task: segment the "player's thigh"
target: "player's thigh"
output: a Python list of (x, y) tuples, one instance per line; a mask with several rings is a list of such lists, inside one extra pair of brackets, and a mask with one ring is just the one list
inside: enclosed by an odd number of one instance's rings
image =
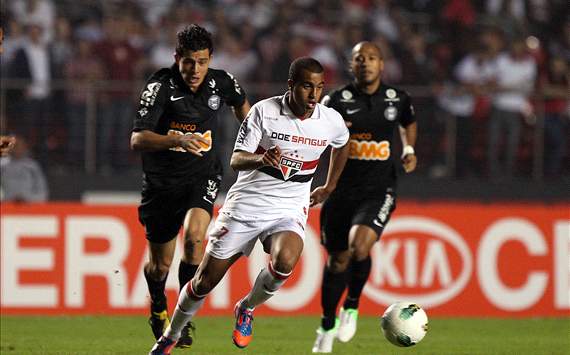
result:
[(199, 208), (205, 211), (212, 217), (214, 204), (218, 194), (220, 183), (221, 185), (221, 175), (214, 174), (210, 176), (197, 178), (193, 180), (189, 194), (190, 194), (187, 203), (187, 210)]
[(211, 220), (211, 213), (204, 209), (199, 207), (195, 207), (188, 210), (185, 216), (184, 223), (183, 233), (185, 241), (192, 240), (190, 241), (198, 242), (202, 241), (205, 237), (205, 235)]
[(329, 198), (322, 206), (320, 217), (321, 231), (321, 242), (330, 254), (343, 251), (348, 250), (348, 237), (352, 222), (353, 214), (357, 204), (353, 201), (337, 198)]
[(297, 263), (301, 255), (304, 245), (304, 241), (301, 235), (299, 235), (299, 231), (284, 230), (271, 234), (270, 239), (271, 246), (270, 247), (270, 258), (274, 269), (279, 272), (283, 273), (287, 273), (291, 272)]
[(349, 235), (349, 246), (350, 254), (352, 259), (361, 260), (367, 258), (371, 250), (374, 245), (378, 240), (379, 236), (377, 232), (369, 226), (360, 224), (352, 225)]

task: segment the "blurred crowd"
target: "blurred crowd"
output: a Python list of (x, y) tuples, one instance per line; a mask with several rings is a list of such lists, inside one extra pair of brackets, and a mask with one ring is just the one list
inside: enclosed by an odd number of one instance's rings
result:
[[(362, 40), (375, 40), (382, 48), (385, 62), (384, 81), (407, 89), (413, 96), (420, 130), (418, 143), (419, 173), (435, 177), (490, 177), (501, 179), (516, 176), (540, 176), (555, 177), (568, 172), (570, 25), (567, 0), (265, 0), (82, 0), (11, 0), (2, 3), (2, 23), (5, 39), (1, 63), (2, 77), (2, 133), (14, 133), (27, 138), (33, 154), (44, 168), (109, 173), (138, 169), (138, 158), (129, 151), (129, 136), (139, 91), (144, 80), (155, 70), (172, 64), (177, 29), (191, 23), (201, 24), (214, 34), (215, 45), (211, 67), (228, 70), (238, 78), (253, 102), (268, 96), (282, 93), (286, 89), (287, 69), (292, 59), (304, 55), (314, 56), (325, 66), (328, 90), (349, 80), (348, 63), (351, 46)], [(237, 124), (230, 118), (223, 118), (221, 128), (226, 151), (231, 150)]]

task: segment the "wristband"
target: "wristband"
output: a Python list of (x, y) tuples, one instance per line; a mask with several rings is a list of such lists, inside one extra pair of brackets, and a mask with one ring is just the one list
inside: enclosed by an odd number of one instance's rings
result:
[(403, 158), (408, 155), (415, 155), (415, 152), (413, 146), (409, 145), (406, 145), (403, 149), (402, 154), (402, 158)]

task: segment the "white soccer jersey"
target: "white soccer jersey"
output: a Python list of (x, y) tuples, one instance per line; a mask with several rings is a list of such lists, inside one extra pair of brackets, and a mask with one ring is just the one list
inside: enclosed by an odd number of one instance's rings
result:
[(237, 180), (230, 189), (221, 211), (235, 218), (249, 220), (253, 218), (259, 220), (274, 219), (284, 215), (306, 219), (309, 205), (311, 182), (321, 155), (328, 145), (337, 148), (344, 146), (349, 138), (349, 132), (340, 114), (333, 109), (318, 103), (311, 117), (302, 120), (294, 115), (287, 103), (288, 93), (282, 96), (272, 97), (259, 102), (253, 106), (241, 126), (237, 136), (234, 151), (241, 150), (253, 153), (262, 153), (274, 146), (278, 146), (281, 151), (280, 168), (265, 166), (255, 170), (239, 172)]

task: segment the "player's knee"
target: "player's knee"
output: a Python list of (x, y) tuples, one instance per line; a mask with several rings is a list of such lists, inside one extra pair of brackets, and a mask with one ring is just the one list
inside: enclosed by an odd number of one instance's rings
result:
[(345, 259), (330, 259), (327, 263), (328, 270), (334, 273), (344, 272), (348, 267), (349, 261), (348, 257)]
[(155, 280), (162, 280), (168, 275), (170, 268), (171, 263), (166, 261), (162, 261), (160, 262), (152, 263), (148, 263), (146, 269), (150, 277)]
[(370, 252), (370, 247), (366, 244), (356, 244), (351, 246), (351, 256), (352, 260), (355, 260), (360, 261), (365, 259), (369, 256)]
[(196, 252), (202, 250), (203, 240), (203, 236), (201, 235), (194, 234), (190, 235), (186, 236), (185, 235), (184, 244), (184, 251), (187, 255), (191, 255)]
[(205, 232), (204, 233), (204, 229), (200, 226), (195, 226), (193, 225), (189, 227), (184, 229), (184, 238), (185, 242), (191, 241), (195, 243), (200, 243), (203, 241)]
[(275, 271), (283, 274), (287, 274), (291, 273), (296, 264), (298, 259), (298, 255), (289, 251), (281, 251), (276, 257), (272, 259), (272, 265)]

